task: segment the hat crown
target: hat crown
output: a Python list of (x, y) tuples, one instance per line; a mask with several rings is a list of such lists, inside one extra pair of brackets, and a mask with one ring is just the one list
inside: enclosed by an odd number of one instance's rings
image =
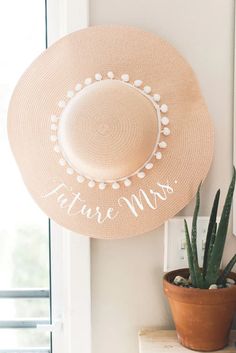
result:
[(60, 121), (58, 134), (60, 146), (66, 160), (77, 172), (94, 180), (103, 181), (115, 180), (123, 178), (130, 175), (144, 165), (155, 149), (159, 128), (156, 110), (151, 101), (137, 90), (119, 80), (112, 80), (106, 79), (92, 84), (80, 91), (70, 100), (62, 113)]

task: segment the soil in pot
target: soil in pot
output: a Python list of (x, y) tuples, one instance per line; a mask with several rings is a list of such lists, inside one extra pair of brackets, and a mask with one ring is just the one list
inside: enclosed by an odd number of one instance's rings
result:
[[(229, 335), (236, 307), (236, 285), (226, 288), (208, 290), (210, 289), (187, 288), (178, 286), (172, 283), (174, 278), (178, 275), (188, 279), (189, 273), (188, 269), (183, 269), (172, 271), (166, 274), (163, 279), (164, 291), (168, 299), (171, 308), (179, 342), (184, 346), (191, 349), (201, 351), (212, 351), (221, 349), (228, 344)], [(230, 273), (229, 278), (236, 280), (236, 273)]]

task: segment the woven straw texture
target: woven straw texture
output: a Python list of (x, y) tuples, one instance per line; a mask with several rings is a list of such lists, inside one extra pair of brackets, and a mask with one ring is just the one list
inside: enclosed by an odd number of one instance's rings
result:
[[(39, 56), (25, 72), (16, 87), (10, 103), (8, 115), (8, 130), (10, 143), (24, 181), (29, 191), (41, 209), (52, 219), (63, 226), (78, 233), (97, 238), (120, 238), (129, 237), (155, 229), (165, 221), (179, 212), (195, 195), (198, 185), (207, 175), (213, 155), (213, 127), (208, 111), (192, 69), (179, 53), (169, 44), (157, 36), (132, 27), (108, 26), (98, 26), (75, 32), (61, 39)], [(83, 83), (88, 78), (93, 78), (99, 72), (104, 78), (111, 70), (118, 79), (124, 74), (129, 74), (129, 83), (139, 79), (152, 88), (153, 93), (160, 94), (162, 102), (168, 105), (169, 128), (172, 134), (163, 138), (169, 146), (161, 151), (163, 156), (160, 160), (153, 159), (153, 168), (145, 171), (146, 177), (140, 180), (137, 176), (130, 178), (132, 184), (128, 188), (120, 181), (120, 189), (114, 190), (109, 184), (104, 190), (100, 190), (97, 184), (92, 188), (88, 187), (88, 182), (78, 183), (76, 176), (66, 173), (66, 168), (61, 166), (58, 161), (58, 153), (54, 152), (51, 137), (51, 115), (61, 116), (63, 110), (57, 105), (79, 82)], [(98, 180), (114, 179), (128, 175), (147, 159), (154, 146), (160, 127), (157, 123), (153, 106), (145, 97), (128, 86), (124, 86), (118, 81), (107, 84), (103, 81), (84, 89), (81, 99), (76, 101), (64, 110), (65, 120), (61, 121), (59, 138), (65, 153), (69, 156), (72, 166)]]

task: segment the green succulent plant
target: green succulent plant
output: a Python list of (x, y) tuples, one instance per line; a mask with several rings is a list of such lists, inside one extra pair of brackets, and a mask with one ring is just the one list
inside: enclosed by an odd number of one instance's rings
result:
[(232, 178), (225, 201), (219, 224), (217, 224), (217, 214), (220, 196), (220, 190), (218, 190), (215, 196), (210, 216), (206, 238), (204, 256), (202, 269), (199, 265), (197, 249), (197, 221), (200, 205), (200, 194), (201, 184), (199, 185), (196, 197), (196, 203), (192, 221), (191, 240), (190, 237), (187, 223), (184, 219), (188, 261), (190, 274), (193, 287), (205, 289), (210, 287), (213, 284), (225, 286), (226, 279), (236, 262), (236, 253), (232, 258), (222, 272), (220, 271), (220, 267), (222, 259), (225, 243), (227, 232), (235, 185), (236, 173), (235, 168), (233, 168), (233, 174)]

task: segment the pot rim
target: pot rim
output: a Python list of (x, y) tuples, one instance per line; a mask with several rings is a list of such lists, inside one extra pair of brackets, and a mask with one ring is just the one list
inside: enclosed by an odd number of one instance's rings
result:
[[(207, 293), (219, 293), (219, 289), (221, 293), (224, 292), (224, 293), (236, 290), (236, 284), (235, 284), (230, 287), (224, 288), (226, 287), (222, 288), (213, 289), (209, 290), (209, 288), (204, 289), (200, 288), (190, 287), (190, 288), (178, 286), (174, 284), (168, 280), (168, 276), (172, 274), (174, 275), (178, 275), (178, 273), (188, 272), (189, 274), (189, 268), (182, 268), (178, 269), (166, 272), (163, 276), (163, 282), (167, 284), (173, 288), (177, 291), (178, 290), (182, 292), (189, 292), (189, 290), (196, 292)], [(232, 279), (236, 280), (236, 272), (230, 272), (228, 276), (228, 278), (232, 278)]]

